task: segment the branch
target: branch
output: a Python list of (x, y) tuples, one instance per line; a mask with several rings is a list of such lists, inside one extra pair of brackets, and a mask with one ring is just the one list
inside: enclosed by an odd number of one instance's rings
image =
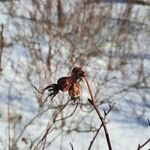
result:
[(70, 118), (75, 112), (77, 108), (78, 104), (79, 103), (77, 103), (72, 113), (69, 115), (63, 118), (57, 119), (56, 121), (56, 119), (58, 115), (56, 116), (54, 122), (60, 121)]
[(91, 96), (91, 100), (89, 100), (90, 103), (94, 108), (97, 113), (97, 115), (98, 115), (103, 127), (105, 135), (109, 150), (112, 150), (112, 148), (110, 140), (108, 131), (106, 125), (104, 121), (104, 119), (101, 115), (100, 112), (96, 106), (95, 102), (96, 104), (96, 101), (94, 97), (92, 92), (91, 87), (86, 76), (84, 76), (84, 78), (86, 82), (90, 95)]
[(74, 150), (72, 142), (71, 144), (70, 142), (71, 150)]
[(102, 127), (102, 124), (101, 124), (97, 131), (95, 135), (90, 143), (89, 148), (88, 146), (88, 150), (90, 150), (97, 136), (99, 132)]
[(145, 1), (145, 2), (141, 0), (137, 0), (132, 2), (131, 3), (139, 5), (148, 6), (150, 6), (150, 2), (146, 1), (148, 2)]
[(4, 44), (4, 39), (3, 35), (4, 25), (2, 23), (1, 27), (0, 38), (0, 73), (2, 70), (2, 56)]
[(149, 127), (150, 125), (150, 120), (148, 119), (147, 118), (148, 124)]
[(58, 116), (68, 104), (70, 102), (70, 98), (62, 107), (62, 109), (61, 107), (58, 113), (57, 113), (53, 120), (53, 122), (56, 122), (56, 119)]
[(45, 146), (46, 138), (52, 126), (48, 124), (47, 128), (45, 133), (41, 139), (35, 147), (34, 150), (36, 150), (41, 142), (44, 141), (43, 148), (45, 148)]
[(144, 146), (150, 142), (150, 139), (148, 139), (145, 143), (141, 145), (139, 143), (139, 145), (137, 149), (138, 150), (142, 149)]
[(33, 82), (30, 82), (32, 87), (38, 92), (38, 93), (43, 94), (43, 92), (38, 90), (32, 83)]
[(41, 112), (40, 112), (34, 116), (31, 120), (26, 123), (20, 133), (16, 139), (16, 144), (21, 137), (25, 131), (27, 127), (28, 128), (38, 117), (42, 117), (40, 116), (44, 115), (44, 113), (48, 111), (50, 107), (49, 105), (46, 109)]

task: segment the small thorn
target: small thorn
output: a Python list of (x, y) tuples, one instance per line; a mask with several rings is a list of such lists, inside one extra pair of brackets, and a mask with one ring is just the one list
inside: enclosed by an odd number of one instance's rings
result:
[(88, 98), (89, 103), (91, 103), (92, 105), (93, 101), (92, 100)]

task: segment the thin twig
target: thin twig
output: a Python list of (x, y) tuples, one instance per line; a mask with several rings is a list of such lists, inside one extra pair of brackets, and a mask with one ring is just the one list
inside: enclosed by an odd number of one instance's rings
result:
[(109, 150), (112, 150), (112, 148), (110, 140), (108, 131), (105, 123), (103, 118), (100, 113), (100, 112), (96, 106), (96, 103), (95, 105), (96, 101), (94, 97), (92, 92), (91, 87), (86, 76), (84, 78), (86, 82), (88, 88), (91, 98), (91, 100), (89, 100), (90, 103), (94, 108), (97, 113), (102, 124), (104, 130), (107, 143)]
[(53, 142), (64, 132), (62, 131), (59, 133), (54, 137), (53, 138), (45, 147), (46, 148), (50, 146), (52, 142)]
[(4, 39), (3, 35), (4, 25), (2, 23), (1, 27), (0, 38), (0, 73), (2, 70), (2, 56), (4, 44)]
[(54, 119), (53, 118), (53, 122), (55, 122), (57, 117), (58, 117), (58, 116), (62, 111), (68, 104), (70, 102), (70, 98), (66, 103), (66, 105), (65, 103), (56, 115)]
[(41, 112), (37, 114), (28, 122), (27, 121), (27, 125), (26, 123), (19, 135), (16, 140), (16, 144), (18, 141), (21, 137), (25, 131), (27, 127), (29, 127), (37, 118), (41, 116), (46, 112), (49, 110), (50, 106), (50, 104), (46, 109)]
[[(45, 140), (44, 139), (46, 140), (46, 138), (52, 126), (48, 124), (47, 128), (45, 133), (41, 139), (37, 144), (34, 149), (35, 150), (36, 150), (41, 142)], [(44, 146), (42, 147), (45, 147), (45, 143)]]
[(89, 150), (90, 150), (97, 136), (99, 132), (102, 127), (102, 124), (101, 124), (97, 131), (95, 135), (91, 141), (89, 146), (88, 149)]
[(55, 118), (55, 122), (59, 121), (64, 120), (71, 117), (75, 112), (77, 108), (78, 104), (78, 102), (75, 107), (75, 108), (71, 114), (63, 118), (62, 118), (56, 120)]
[(149, 138), (146, 142), (141, 145), (139, 143), (137, 150), (139, 150), (143, 148), (144, 146), (150, 142), (150, 140)]
[(106, 116), (110, 113), (113, 108), (114, 108), (115, 102), (111, 105), (109, 103), (109, 109), (106, 111), (104, 111), (104, 116), (105, 114), (104, 119), (105, 121)]
[[(90, 150), (99, 132), (102, 126), (102, 124), (101, 124), (97, 131), (95, 135), (90, 143), (89, 148), (88, 146), (88, 150)], [(112, 104), (114, 105), (109, 105), (109, 110), (106, 112), (105, 110), (104, 116), (105, 114), (104, 119), (105, 121), (106, 116), (110, 113), (113, 108), (115, 103)], [(90, 100), (89, 98), (88, 100)]]
[(16, 76), (18, 71), (16, 69), (14, 77), (10, 84), (9, 83), (8, 96), (8, 105), (7, 103), (8, 107), (7, 109), (8, 119), (8, 149), (11, 149), (11, 142), (10, 144), (11, 138), (11, 132), (10, 119), (10, 109), (12, 104), (11, 91), (13, 87), (14, 81), (15, 83)]
[(38, 93), (43, 94), (43, 92), (38, 90), (31, 82), (31, 85)]
[(74, 150), (72, 142), (71, 144), (70, 142), (71, 150)]
[(148, 119), (147, 118), (148, 124), (149, 127), (150, 125), (150, 120)]

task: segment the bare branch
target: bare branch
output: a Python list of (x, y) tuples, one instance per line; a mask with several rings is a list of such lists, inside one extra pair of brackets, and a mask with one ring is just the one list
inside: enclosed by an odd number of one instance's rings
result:
[(1, 27), (0, 38), (0, 73), (2, 70), (2, 56), (4, 43), (4, 39), (3, 35), (4, 25), (2, 23)]
[(59, 119), (56, 120), (55, 118), (55, 122), (64, 120), (71, 117), (75, 112), (77, 108), (78, 104), (79, 103), (77, 103), (72, 113), (69, 115), (63, 118)]
[(103, 127), (105, 134), (105, 135), (107, 142), (109, 150), (112, 150), (112, 148), (110, 140), (108, 131), (106, 125), (104, 121), (104, 119), (101, 115), (100, 112), (96, 106), (95, 102), (97, 101), (95, 99), (92, 92), (91, 87), (86, 76), (84, 78), (86, 82), (88, 88), (91, 98), (90, 102), (89, 100), (90, 103), (94, 108), (98, 115)]
[(40, 143), (44, 141), (43, 148), (44, 150), (46, 139), (46, 138), (52, 126), (52, 125), (48, 123), (48, 125), (45, 133), (41, 139), (34, 148), (34, 150), (36, 150), (38, 147)]
[(70, 142), (71, 150), (74, 150), (72, 142), (71, 144)]
[(61, 109), (60, 107), (60, 109), (54, 118), (53, 121), (54, 123), (56, 120), (56, 119), (58, 116), (68, 104), (70, 102), (70, 98), (62, 107)]
[(141, 145), (139, 144), (138, 148), (136, 149), (139, 150), (143, 148), (143, 147), (147, 145), (150, 141), (150, 140), (149, 138), (146, 142)]
[(91, 150), (91, 148), (99, 132), (102, 127), (102, 124), (101, 124), (97, 131), (95, 135), (90, 143), (89, 148), (88, 146), (88, 150)]

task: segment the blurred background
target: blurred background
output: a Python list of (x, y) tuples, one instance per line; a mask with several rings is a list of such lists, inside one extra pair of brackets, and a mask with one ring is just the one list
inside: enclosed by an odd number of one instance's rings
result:
[[(96, 99), (96, 104), (102, 114), (108, 110), (110, 106), (114, 106), (106, 118), (107, 125), (113, 150), (133, 150), (138, 148), (138, 144), (142, 144), (150, 138), (150, 37), (150, 4), (149, 0), (112, 0), (108, 1), (96, 0), (0, 0), (0, 150), (37, 150), (48, 149), (65, 150), (74, 149), (87, 150), (92, 139), (99, 127), (99, 119), (92, 106), (88, 103), (89, 94), (85, 82), (81, 82), (82, 92), (80, 101), (76, 103), (71, 102), (61, 111), (60, 111), (69, 99), (68, 94), (60, 92), (52, 102), (50, 98), (44, 103), (42, 103), (43, 97), (30, 85), (33, 84), (39, 91), (48, 85), (57, 82), (58, 78), (69, 75), (74, 66), (82, 66), (86, 72), (91, 83), (93, 93)], [(102, 128), (92, 146), (92, 150), (107, 150), (108, 148)], [(150, 149), (150, 142), (142, 149), (146, 150)], [(58, 122), (52, 122), (57, 115)], [(62, 119), (67, 116), (71, 116), (66, 119)], [(47, 138), (43, 138), (45, 134)]]

